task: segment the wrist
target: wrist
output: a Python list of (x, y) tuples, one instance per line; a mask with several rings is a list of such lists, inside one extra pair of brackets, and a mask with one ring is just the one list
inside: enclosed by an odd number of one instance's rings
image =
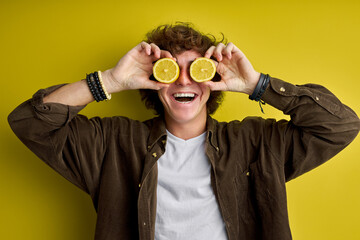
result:
[(249, 78), (249, 79), (243, 92), (249, 95), (249, 96), (252, 95), (256, 87), (259, 82), (261, 74), (262, 73), (256, 72)]
[(262, 73), (261, 73), (257, 84), (256, 84), (255, 88), (252, 93), (249, 97), (250, 100), (261, 101), (261, 98), (266, 89), (268, 85), (270, 80), (270, 77), (267, 73), (266, 75)]
[(97, 71), (86, 75), (86, 82), (93, 97), (96, 101), (97, 102), (111, 99), (111, 94), (109, 94), (103, 82), (102, 75), (101, 71)]
[(115, 78), (112, 73), (112, 71), (113, 70), (109, 69), (103, 72), (102, 73), (102, 78), (104, 86), (109, 94), (115, 93), (123, 90), (121, 88), (120, 86), (117, 82)]

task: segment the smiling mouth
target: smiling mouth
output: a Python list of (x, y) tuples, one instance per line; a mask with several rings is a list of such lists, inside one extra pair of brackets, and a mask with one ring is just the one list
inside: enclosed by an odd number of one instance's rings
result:
[(189, 103), (193, 101), (196, 97), (197, 95), (193, 93), (176, 93), (174, 94), (173, 95), (173, 96), (175, 100), (176, 101), (180, 103)]

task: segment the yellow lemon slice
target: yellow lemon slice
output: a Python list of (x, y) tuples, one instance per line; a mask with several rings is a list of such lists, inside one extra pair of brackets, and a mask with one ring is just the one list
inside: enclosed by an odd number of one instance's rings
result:
[(170, 58), (164, 58), (160, 59), (154, 64), (153, 69), (153, 74), (156, 80), (163, 83), (171, 83), (175, 81), (176, 81), (179, 76), (179, 72), (180, 72), (178, 64), (172, 59)]
[(214, 62), (210, 59), (202, 57), (198, 58), (191, 64), (190, 69), (190, 75), (193, 80), (197, 82), (203, 82), (211, 80), (215, 75), (216, 71), (216, 67)]

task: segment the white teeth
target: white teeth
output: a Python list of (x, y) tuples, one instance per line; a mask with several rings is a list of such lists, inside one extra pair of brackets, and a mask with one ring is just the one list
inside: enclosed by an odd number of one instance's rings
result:
[(193, 93), (176, 93), (172, 96), (177, 97), (195, 97), (195, 94)]

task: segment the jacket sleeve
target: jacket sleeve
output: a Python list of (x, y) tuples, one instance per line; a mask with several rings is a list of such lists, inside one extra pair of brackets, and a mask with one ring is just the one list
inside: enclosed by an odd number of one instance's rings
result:
[(99, 118), (88, 119), (84, 116), (77, 113), (86, 106), (73, 107), (56, 103), (43, 103), (43, 96), (62, 86), (58, 85), (44, 90), (40, 90), (29, 100), (23, 103), (14, 110), (8, 117), (9, 124), (16, 135), (24, 144), (40, 158), (67, 179), (74, 184), (89, 194), (92, 193), (98, 184), (102, 161), (105, 151), (106, 139), (108, 134), (105, 129), (106, 121)]
[(290, 115), (291, 119), (290, 122), (283, 120), (277, 122), (271, 121), (266, 121), (266, 126), (264, 130), (267, 145), (272, 154), (284, 165), (285, 177), (288, 181), (320, 165), (334, 156), (352, 142), (359, 132), (360, 124), (359, 119), (355, 113), (348, 107), (340, 102), (330, 91), (320, 85), (308, 84), (299, 86), (291, 84), (275, 78), (271, 78), (270, 83), (262, 98), (262, 100), (280, 110), (285, 114)]

